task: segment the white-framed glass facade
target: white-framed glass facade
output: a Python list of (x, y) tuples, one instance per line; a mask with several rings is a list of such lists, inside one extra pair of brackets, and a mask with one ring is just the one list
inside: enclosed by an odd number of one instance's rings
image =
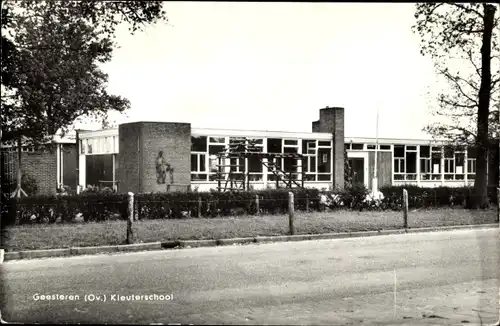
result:
[[(333, 180), (332, 173), (333, 168), (332, 155), (332, 141), (321, 139), (307, 139), (288, 137), (260, 137), (256, 136), (248, 137), (199, 135), (190, 137), (192, 141), (191, 152), (191, 180), (198, 182), (217, 182), (219, 167), (226, 176), (230, 171), (234, 178), (243, 180), (247, 178), (251, 182), (261, 182), (266, 181), (272, 183), (277, 180), (276, 174), (285, 174), (287, 179), (291, 178), (300, 182), (304, 176), (304, 181), (314, 181), (329, 182)], [(247, 157), (219, 158), (218, 154), (227, 150), (230, 146), (234, 152), (236, 144), (244, 140), (249, 152), (256, 152), (255, 156), (246, 154)], [(274, 158), (266, 158), (256, 153), (271, 153), (278, 155)], [(205, 171), (200, 170), (200, 162), (207, 162)], [(293, 156), (293, 154), (303, 154), (303, 158)], [(289, 158), (286, 154), (292, 154)]]
[(476, 170), (475, 167), (476, 155), (474, 149), (463, 146), (454, 146), (430, 144), (418, 144), (418, 140), (409, 140), (410, 144), (403, 144), (399, 143), (387, 144), (387, 139), (386, 144), (382, 144), (368, 143), (363, 143), (354, 141), (346, 142), (344, 146), (347, 151), (354, 152), (359, 151), (372, 152), (376, 150), (380, 152), (392, 152), (393, 156), (392, 167), (392, 179), (395, 184), (405, 183), (416, 184), (427, 181), (436, 181), (446, 183), (447, 181), (456, 182), (454, 181), (465, 182), (474, 180)]
[[(435, 145), (399, 145), (394, 145), (393, 177), (395, 181), (406, 181), (410, 182), (417, 181), (458, 181), (473, 180), (475, 175), (475, 154), (474, 150), (459, 146)], [(417, 160), (419, 166), (417, 171)]]

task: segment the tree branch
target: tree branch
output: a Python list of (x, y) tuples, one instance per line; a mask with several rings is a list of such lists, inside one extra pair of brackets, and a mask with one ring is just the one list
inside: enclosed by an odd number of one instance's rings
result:
[(453, 6), (457, 7), (465, 11), (470, 13), (474, 13), (480, 17), (483, 18), (484, 16), (482, 13), (472, 8), (468, 8), (463, 5), (464, 4), (454, 3), (447, 3)]
[(457, 76), (455, 77), (459, 80), (461, 80), (467, 84), (476, 91), (479, 92), (479, 87), (475, 85), (470, 81), (463, 78), (464, 77)]
[[(459, 82), (445, 69), (439, 69), (439, 72), (454, 83), (461, 94), (477, 106), (479, 106), (479, 104), (476, 100), (472, 98), (464, 92)], [(461, 77), (456, 77), (459, 79), (461, 79)], [(478, 88), (473, 87), (476, 89)]]
[(495, 88), (498, 82), (499, 84), (500, 80), (500, 77), (496, 78), (498, 79), (492, 80), (491, 87), (492, 90), (495, 89)]
[(469, 105), (461, 104), (457, 102), (453, 102), (445, 99), (446, 98), (441, 98), (439, 101), (445, 104), (453, 107), (457, 107), (467, 109), (472, 109), (477, 108), (477, 105), (473, 104), (474, 105)]
[(461, 132), (467, 137), (469, 136), (475, 138), (473, 139), (477, 139), (477, 135), (475, 133), (471, 132), (463, 127), (453, 126), (450, 128)]
[(472, 52), (470, 49), (467, 53), (470, 61), (471, 63), (474, 67), (476, 71), (476, 72), (481, 79), (482, 73), (481, 75), (481, 70), (475, 63), (473, 57)]
[(470, 29), (466, 29), (454, 28), (454, 30), (458, 32), (467, 34), (482, 33), (484, 32), (484, 29), (474, 30)]

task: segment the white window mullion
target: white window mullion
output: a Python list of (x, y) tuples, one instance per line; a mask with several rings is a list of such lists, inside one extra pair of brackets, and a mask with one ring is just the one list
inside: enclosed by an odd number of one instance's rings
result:
[[(268, 159), (263, 157), (262, 162), (266, 163), (266, 165), (263, 165), (262, 168), (263, 179), (264, 185), (264, 189), (266, 189), (268, 185), (268, 179), (267, 181), (268, 175), (268, 169), (267, 167)], [(267, 145), (267, 138), (263, 138), (263, 146), (262, 148), (264, 153), (266, 153), (268, 152)]]
[(464, 175), (464, 183), (467, 188), (468, 185), (468, 180), (467, 182), (468, 172), (468, 150), (466, 145), (464, 153), (464, 165), (463, 169)]
[(421, 171), (420, 166), (420, 145), (417, 145), (416, 162), (416, 167), (417, 185), (420, 186), (420, 175)]
[[(303, 169), (302, 165), (303, 159), (299, 159), (301, 158), (297, 159), (297, 163), (298, 167), (297, 166), (298, 179), (299, 183), (303, 178)], [(298, 140), (298, 151), (299, 155), (303, 155), (302, 143), (303, 143), (302, 139)]]
[(61, 183), (61, 147), (60, 149), (61, 144), (56, 144), (56, 185), (56, 189), (59, 188), (59, 187)]

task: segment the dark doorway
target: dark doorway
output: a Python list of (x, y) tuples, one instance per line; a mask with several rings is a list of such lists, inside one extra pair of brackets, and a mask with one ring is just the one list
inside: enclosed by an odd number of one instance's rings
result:
[[(86, 185), (100, 186), (100, 184), (112, 188), (113, 172), (112, 154), (107, 154), (103, 155), (90, 155), (86, 156)], [(100, 182), (105, 181), (104, 184)]]
[(354, 185), (364, 185), (364, 158), (348, 158), (351, 169), (351, 173), (352, 183)]

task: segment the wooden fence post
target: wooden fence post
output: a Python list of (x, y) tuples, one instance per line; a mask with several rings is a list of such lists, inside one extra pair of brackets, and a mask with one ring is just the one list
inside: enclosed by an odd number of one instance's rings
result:
[(198, 217), (202, 217), (202, 201), (201, 197), (198, 197)]
[(132, 227), (134, 216), (134, 193), (130, 192), (128, 194), (128, 210), (127, 231), (127, 244), (132, 244), (134, 241), (133, 231)]
[(404, 228), (407, 229), (408, 227), (408, 193), (406, 189), (403, 189), (403, 210), (404, 224)]
[(260, 207), (259, 196), (257, 193), (255, 196), (256, 210), (256, 214), (259, 215), (260, 215)]
[(294, 196), (293, 192), (289, 192), (289, 205), (288, 209), (289, 213), (289, 227), (290, 235), (294, 235), (295, 234), (294, 225)]

